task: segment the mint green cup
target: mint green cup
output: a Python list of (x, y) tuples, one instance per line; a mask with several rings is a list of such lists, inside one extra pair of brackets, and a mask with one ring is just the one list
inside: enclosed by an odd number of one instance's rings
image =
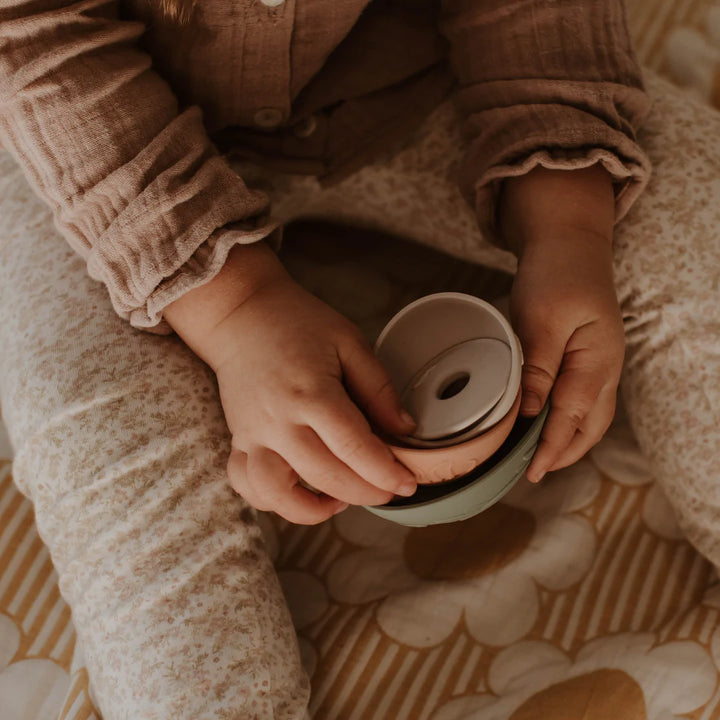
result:
[(367, 510), (378, 516), (406, 526), (417, 527), (461, 521), (478, 514), (497, 502), (523, 477), (535, 451), (549, 409), (547, 404), (536, 418), (518, 418), (506, 441), (494, 455), (469, 473), (444, 483), (433, 485), (419, 485), (416, 493), (410, 498), (397, 497), (387, 504), (380, 506), (366, 506)]

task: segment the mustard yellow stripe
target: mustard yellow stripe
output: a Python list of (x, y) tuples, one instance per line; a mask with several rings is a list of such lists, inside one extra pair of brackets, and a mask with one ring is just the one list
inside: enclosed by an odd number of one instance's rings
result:
[(4, 470), (6, 466), (11, 466), (10, 462), (0, 458), (0, 496), (4, 495), (5, 492), (18, 492), (14, 485), (12, 475), (10, 472), (4, 475)]
[(81, 706), (77, 710), (74, 714), (74, 717), (70, 720), (94, 720), (98, 718), (97, 712), (93, 704), (87, 695), (86, 695)]
[(68, 671), (71, 666), (76, 643), (76, 636), (73, 628), (72, 637), (63, 650), (57, 655), (56, 659), (59, 665)]
[(483, 650), (482, 646), (471, 638), (468, 638), (467, 653), (460, 661), (458, 667), (452, 672), (454, 683), (449, 693), (449, 697), (463, 695), (469, 691), (470, 685), (470, 679), (475, 669), (482, 659), (483, 655)]
[(637, 493), (620, 491), (617, 495), (615, 505), (608, 517), (612, 519), (597, 550), (595, 561), (590, 574), (581, 584), (581, 588), (567, 620), (564, 637), (569, 649), (573, 650), (584, 642), (597, 597), (618, 549), (624, 538), (624, 530), (627, 518), (637, 511), (638, 499)]
[[(441, 692), (440, 696), (441, 702), (450, 699), (455, 692), (459, 677), (469, 661), (472, 653), (475, 642), (472, 637), (466, 637), (467, 642), (450, 670), (445, 686)], [(463, 692), (464, 688), (457, 688), (458, 692)]]
[[(28, 574), (39, 554), (45, 548), (39, 537), (35, 536), (27, 552), (4, 594), (0, 600), (0, 607), (8, 607), (22, 584), (27, 578)], [(39, 591), (53, 570), (49, 556), (36, 572), (35, 578), (25, 594), (16, 613), (17, 617), (22, 621)], [(34, 533), (34, 527), (30, 526), (28, 530)]]
[[(352, 688), (342, 706), (334, 715), (339, 718), (348, 718), (359, 701), (378, 665), (393, 644), (386, 636), (380, 634), (377, 645), (368, 659), (364, 667), (360, 671), (352, 680), (349, 676), (345, 676), (344, 683), (352, 682)], [(364, 634), (364, 644), (367, 644), (373, 632), (366, 628)], [(352, 654), (349, 660), (352, 661)], [(361, 654), (360, 650), (357, 654)]]
[[(38, 595), (49, 578), (53, 571), (53, 565), (49, 555), (47, 556), (42, 565), (38, 568), (36, 576), (20, 604), (17, 615), (23, 623)], [(43, 547), (42, 542), (38, 538), (41, 550)]]
[(306, 570), (314, 568), (317, 560), (326, 552), (330, 539), (329, 523), (324, 523), (314, 526), (308, 533), (307, 541), (301, 544), (301, 551), (293, 563), (294, 568)]
[(304, 634), (311, 640), (315, 640), (322, 636), (326, 636), (327, 628), (332, 627), (332, 621), (336, 618), (339, 611), (337, 605), (330, 605), (327, 611), (317, 620), (309, 626), (303, 629)]
[(313, 677), (313, 692), (312, 696), (313, 710), (321, 704), (324, 697), (332, 682), (338, 661), (346, 650), (342, 643), (346, 643), (347, 629), (352, 627), (357, 622), (358, 608), (341, 607), (326, 629), (316, 640), (316, 645), (319, 649), (319, 660), (317, 669)]
[[(668, 581), (673, 583), (672, 592), (665, 602), (664, 608), (658, 607), (654, 621), (654, 626), (660, 626), (674, 615), (683, 605), (683, 597), (689, 586), (693, 569), (693, 562), (696, 558), (696, 551), (684, 542), (677, 542), (676, 547), (676, 552), (679, 557), (679, 570), (672, 577), (668, 577)], [(699, 601), (705, 588), (705, 583), (695, 582), (694, 587), (693, 597)]]
[[(332, 678), (323, 698), (322, 703), (318, 708), (318, 718), (325, 716), (330, 717), (330, 712), (338, 697), (356, 671), (356, 658), (362, 654), (373, 634), (374, 626), (372, 622), (372, 615), (358, 612), (355, 618), (343, 629), (334, 645), (337, 651), (329, 653), (322, 664), (322, 671), (316, 674), (328, 680)], [(345, 655), (343, 662), (339, 663), (340, 658)]]
[(491, 652), (484, 651), (481, 656), (472, 674), (468, 683), (468, 691), (475, 692), (485, 687), (488, 672), (490, 664), (494, 658), (495, 654)]
[(652, 619), (656, 609), (654, 604), (659, 597), (662, 591), (664, 583), (668, 581), (667, 574), (671, 564), (673, 548), (663, 543), (663, 558), (653, 583), (649, 588), (648, 593), (652, 601), (647, 604), (638, 629), (644, 630), (649, 629), (653, 629)]
[(63, 602), (63, 606), (59, 616), (55, 622), (54, 626), (44, 644), (40, 653), (40, 657), (51, 657), (52, 652), (61, 636), (65, 631), (71, 621), (71, 613), (69, 607)]
[[(396, 677), (406, 656), (406, 651), (403, 646), (399, 646), (398, 650), (383, 676), (379, 681), (374, 692), (368, 702), (367, 707), (367, 718), (376, 718), (379, 707), (389, 691), (393, 681)], [(394, 645), (388, 640), (384, 640), (383, 643), (387, 642), (390, 648)]]
[(408, 716), (410, 718), (421, 718), (427, 697), (431, 690), (430, 685), (435, 682), (448, 659), (457, 640), (457, 632), (453, 632), (452, 634), (443, 644), (442, 650), (435, 661), (431, 666), (428, 676), (429, 680), (426, 687), (423, 687), (417, 695), (416, 699)]
[(27, 630), (28, 644), (25, 653), (30, 648), (35, 640), (40, 634), (43, 627), (47, 621), (48, 617), (60, 598), (59, 592), (56, 585), (54, 585), (41, 607), (31, 627)]
[(413, 662), (408, 672), (404, 681), (398, 689), (394, 698), (390, 704), (384, 718), (373, 718), (373, 720), (397, 720), (399, 711), (406, 698), (407, 693), (411, 688), (412, 683), (425, 661), (428, 653), (420, 653)]
[(689, 639), (693, 640), (697, 642), (702, 631), (707, 615), (708, 609), (701, 606), (698, 606), (695, 617), (690, 630)]
[(617, 491), (617, 487), (614, 483), (601, 473), (601, 481), (600, 488), (592, 504), (583, 513), (597, 531), (600, 532), (600, 519), (603, 515), (608, 504), (614, 502)]
[(681, 612), (668, 623), (668, 627), (666, 641), (669, 641), (678, 637), (681, 629), (687, 618), (689, 610), (687, 611)]
[[(623, 613), (620, 628), (622, 630), (630, 629), (633, 615), (635, 610), (635, 602), (639, 596), (645, 581), (645, 575), (651, 559), (657, 547), (657, 541), (653, 542), (656, 536), (650, 533), (651, 539), (638, 564), (639, 570), (634, 579), (632, 587), (628, 595), (628, 600)], [(648, 531), (644, 530), (645, 534)]]
[[(88, 689), (89, 683), (87, 672), (85, 668), (82, 668), (73, 675), (71, 686), (66, 696), (66, 700), (60, 713), (57, 720), (97, 720), (99, 715), (90, 698)], [(81, 705), (77, 705), (78, 699), (81, 699)]]
[[(15, 530), (7, 541), (5, 548), (0, 555), (0, 575), (7, 573), (10, 565), (18, 547), (19, 547), (28, 533), (33, 531), (34, 527), (33, 520), (33, 514), (28, 509), (22, 517)], [(17, 589), (17, 584), (14, 578), (9, 587), (0, 599), (0, 608), (6, 609), (7, 605)], [(22, 503), (12, 503), (10, 509), (14, 507), (17, 513), (20, 508)], [(0, 527), (4, 527), (1, 523)]]
[(687, 562), (691, 565), (690, 576), (684, 588), (682, 588), (682, 596), (679, 602), (679, 607), (691, 607), (699, 604), (707, 588), (714, 576), (714, 570), (709, 561), (697, 552), (687, 543), (686, 548), (688, 558)]
[[(589, 626), (584, 635), (594, 637), (608, 632), (624, 581), (628, 577), (628, 573), (644, 530), (635, 513), (637, 509), (630, 514), (628, 522), (625, 526), (617, 550), (608, 561), (607, 572), (598, 580), (603, 582), (596, 595), (592, 596), (595, 602)], [(639, 572), (643, 572), (646, 568), (641, 568)], [(628, 597), (628, 604), (633, 601)]]
[[(23, 497), (18, 491), (12, 490), (14, 496), (5, 510), (0, 517), (0, 532), (9, 525), (11, 521), (16, 515), (24, 501)], [(17, 543), (13, 544), (13, 540), (17, 535), (17, 530), (14, 535), (6, 541), (6, 545), (0, 557), (0, 572), (2, 572), (7, 568)], [(32, 523), (32, 514), (25, 512), (29, 518), (29, 522)]]
[(543, 593), (539, 591), (539, 605), (535, 628), (546, 628), (550, 618), (554, 605), (554, 601), (558, 595), (554, 593), (543, 599)]
[(352, 622), (355, 613), (353, 609), (345, 607), (341, 607), (336, 613), (332, 621), (327, 623), (326, 627), (316, 640), (320, 648), (320, 653), (323, 657), (328, 654), (332, 648), (337, 648), (339, 640), (340, 634), (345, 626)]
[[(80, 694), (85, 691), (87, 674), (83, 670), (73, 675), (70, 686), (66, 694), (65, 701), (58, 717), (58, 720), (75, 720), (78, 714), (74, 712), (72, 716), (68, 715)], [(82, 674), (85, 676), (83, 679)]]
[[(590, 582), (596, 566), (592, 565), (584, 579), (569, 590), (564, 593), (554, 594), (552, 600), (547, 603), (547, 610), (542, 610), (544, 623), (538, 627), (544, 627), (543, 636), (558, 646), (562, 646), (562, 640), (568, 625), (574, 615), (573, 610), (577, 610), (579, 602), (585, 603), (585, 584)], [(600, 489), (593, 503), (584, 514), (593, 527), (597, 537), (597, 545), (595, 553), (595, 563), (603, 547), (607, 522), (617, 510), (617, 506), (622, 503), (623, 498), (616, 484), (609, 480), (603, 474)]]

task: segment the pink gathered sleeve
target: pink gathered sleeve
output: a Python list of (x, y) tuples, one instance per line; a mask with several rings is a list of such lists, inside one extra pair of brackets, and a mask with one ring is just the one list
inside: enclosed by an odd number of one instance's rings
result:
[(106, 285), (115, 311), (134, 326), (158, 333), (172, 332), (162, 317), (163, 308), (188, 290), (211, 279), (220, 270), (232, 245), (267, 240), (277, 246), (280, 231), (268, 219), (268, 197), (248, 187), (220, 156), (208, 138), (198, 107), (182, 109), (165, 81), (151, 69), (150, 56), (140, 50), (137, 42), (144, 29), (143, 24), (119, 19), (116, 0), (5, 0), (0, 8), (0, 142), (16, 157), (36, 191), (52, 208), (57, 226), (70, 245), (86, 260), (89, 274)]
[(476, 208), (480, 228), (488, 239), (504, 248), (502, 233), (496, 222), (497, 201), (504, 178), (527, 173), (538, 165), (553, 169), (577, 169), (600, 162), (612, 176), (616, 186), (616, 221), (623, 217), (647, 184), (651, 169), (647, 156), (637, 142), (636, 134), (651, 107), (628, 33), (622, 0), (442, 0), (441, 28), (450, 43), (450, 61), (460, 86), (455, 99), (470, 144), (459, 173), (460, 186), (469, 203)]

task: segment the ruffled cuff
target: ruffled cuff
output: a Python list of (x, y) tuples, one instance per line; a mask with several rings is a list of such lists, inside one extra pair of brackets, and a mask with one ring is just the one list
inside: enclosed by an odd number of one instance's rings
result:
[(502, 183), (505, 178), (521, 176), (528, 173), (538, 166), (553, 170), (571, 170), (587, 168), (598, 163), (612, 176), (615, 192), (615, 223), (619, 222), (627, 213), (646, 187), (651, 171), (649, 160), (643, 153), (638, 155), (638, 161), (622, 161), (615, 153), (603, 148), (594, 148), (587, 151), (579, 150), (545, 149), (534, 152), (518, 162), (496, 165), (488, 169), (478, 178), (475, 188), (475, 208), (479, 227), (485, 239), (504, 250), (510, 250), (500, 231), (497, 215), (498, 205)]
[(157, 335), (169, 335), (174, 332), (171, 326), (163, 318), (163, 311), (171, 303), (189, 291), (210, 281), (220, 272), (232, 247), (236, 245), (243, 245), (264, 241), (277, 253), (280, 249), (282, 241), (282, 227), (276, 224), (269, 224), (252, 231), (225, 228), (215, 231), (176, 272), (169, 277), (161, 280), (155, 289), (148, 297), (144, 305), (130, 310), (119, 308), (114, 301), (115, 310), (119, 315), (129, 321), (132, 326)]
[(461, 89), (456, 96), (459, 109), (466, 117), (465, 126), (470, 142), (458, 174), (459, 187), (470, 204), (476, 208), (479, 226), (489, 241), (506, 250), (497, 227), (496, 212), (500, 186), (503, 178), (525, 174), (538, 165), (553, 169), (579, 169), (601, 162), (617, 183), (616, 219), (623, 217), (647, 184), (652, 169), (649, 159), (636, 140), (636, 135), (651, 107), (651, 101), (640, 84), (630, 85), (608, 81), (588, 82), (529, 79), (487, 83)]

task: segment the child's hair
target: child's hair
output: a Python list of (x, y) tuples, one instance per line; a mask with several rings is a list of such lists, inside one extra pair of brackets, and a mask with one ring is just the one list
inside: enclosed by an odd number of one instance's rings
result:
[(160, 7), (164, 15), (170, 19), (183, 23), (187, 22), (192, 14), (196, 0), (159, 0)]

